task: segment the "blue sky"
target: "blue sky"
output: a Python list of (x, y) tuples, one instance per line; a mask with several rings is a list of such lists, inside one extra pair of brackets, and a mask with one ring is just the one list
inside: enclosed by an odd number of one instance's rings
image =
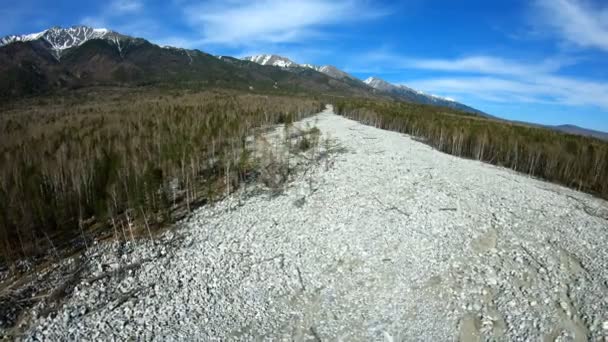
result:
[(274, 53), (286, 56), (300, 63), (332, 64), (361, 78), (376, 76), (434, 94), (452, 98), (492, 114), (511, 119), (549, 124), (574, 124), (592, 129), (608, 131), (608, 3), (604, 0), (534, 0), (484, 1), (476, 0), (450, 1), (428, 0), (393, 1), (341, 0), (248, 0), (201, 1), (179, 0), (154, 1), (138, 0), (108, 0), (104, 2), (21, 0), (17, 2), (3, 1), (0, 5), (0, 35), (37, 32), (54, 25), (65, 26), (80, 24), (109, 28), (122, 33), (143, 37), (160, 44), (199, 49), (214, 54), (241, 56), (263, 53)]

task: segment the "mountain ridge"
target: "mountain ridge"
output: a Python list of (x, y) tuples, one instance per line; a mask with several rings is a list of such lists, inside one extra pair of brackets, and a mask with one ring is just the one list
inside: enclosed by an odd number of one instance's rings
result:
[(413, 103), (436, 105), (461, 110), (470, 113), (487, 117), (492, 117), (481, 111), (451, 99), (429, 94), (401, 85), (395, 85), (376, 77), (372, 76), (365, 80), (361, 80), (331, 65), (326, 65), (320, 66), (312, 64), (299, 64), (286, 57), (273, 54), (260, 54), (262, 55), (248, 56), (242, 59), (266, 66), (273, 66), (285, 69), (304, 68), (312, 69), (325, 74), (333, 78), (341, 80), (347, 80), (356, 84), (364, 84), (371, 88), (373, 92), (379, 92), (389, 94), (398, 99)]
[[(505, 121), (451, 99), (429, 94), (401, 85), (396, 85), (373, 76), (363, 81), (331, 65), (299, 64), (283, 56), (269, 54), (245, 57), (240, 59), (227, 56), (214, 57), (199, 50), (190, 50), (177, 47), (161, 47), (142, 38), (131, 37), (108, 29), (78, 25), (66, 28), (56, 26), (40, 32), (21, 35), (10, 35), (0, 38), (0, 98), (39, 94), (54, 89), (98, 85), (144, 84), (174, 82), (189, 82), (219, 86), (234, 86), (238, 88), (251, 90), (257, 88), (275, 91), (310, 91), (322, 94), (338, 94), (354, 96), (389, 98), (409, 102), (448, 107), (481, 116)], [(608, 141), (608, 133), (568, 124), (544, 127), (567, 133), (594, 137)], [(266, 68), (273, 65), (278, 68)]]
[(21, 35), (10, 35), (0, 39), (0, 47), (8, 45), (15, 42), (30, 42), (40, 40), (46, 42), (56, 59), (60, 60), (66, 50), (75, 47), (80, 46), (93, 39), (105, 39), (114, 43), (120, 51), (122, 41), (128, 39), (136, 39), (105, 28), (94, 28), (82, 25), (72, 26), (73, 27), (64, 28), (57, 26), (51, 28), (37, 33)]
[(362, 82), (357, 78), (343, 71), (332, 65), (322, 65), (322, 66), (311, 64), (299, 64), (286, 57), (273, 54), (263, 54), (244, 57), (242, 59), (260, 64), (266, 66), (274, 66), (282, 68), (308, 68), (320, 72), (337, 79), (346, 79), (346, 78)]
[(413, 89), (403, 85), (395, 85), (377, 77), (372, 76), (365, 80), (364, 82), (374, 89), (396, 95), (400, 98), (411, 102), (441, 106), (461, 110), (470, 113), (490, 118), (491, 116), (481, 111), (451, 99), (425, 93), (421, 91)]
[(0, 98), (5, 100), (26, 95), (35, 95), (59, 89), (103, 85), (117, 86), (127, 85), (171, 84), (175, 86), (200, 87), (225, 87), (246, 90), (257, 90), (281, 92), (327, 94), (370, 97), (374, 95), (364, 86), (354, 86), (311, 69), (290, 71), (277, 68), (268, 68), (255, 63), (229, 58), (217, 58), (202, 51), (160, 46), (143, 39), (129, 36), (105, 29), (97, 29), (81, 26), (63, 29), (58, 27), (29, 35), (3, 37), (0, 49)]

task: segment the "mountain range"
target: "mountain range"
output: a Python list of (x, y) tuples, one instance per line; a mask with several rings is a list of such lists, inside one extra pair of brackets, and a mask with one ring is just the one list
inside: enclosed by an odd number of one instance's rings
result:
[(56, 59), (60, 60), (64, 52), (71, 48), (79, 46), (92, 39), (102, 39), (113, 42), (121, 51), (121, 41), (129, 39), (130, 37), (122, 35), (116, 32), (103, 28), (99, 29), (82, 26), (75, 26), (69, 28), (53, 27), (42, 32), (18, 36), (12, 35), (0, 39), (0, 46), (6, 45), (17, 42), (43, 41), (48, 45), (47, 47)]
[(331, 94), (355, 96), (373, 96), (366, 86), (356, 87), (311, 69), (294, 72), (265, 66), (229, 57), (218, 58), (201, 51), (159, 46), (144, 39), (127, 36), (107, 29), (95, 29), (83, 26), (75, 26), (64, 29), (55, 27), (40, 33), (5, 37), (0, 40), (0, 99), (9, 100), (16, 97), (40, 94), (57, 90), (99, 85), (132, 85), (169, 84), (174, 87), (184, 86), (193, 87), (224, 87), (292, 92)]
[(244, 57), (243, 60), (254, 62), (266, 66), (274, 66), (282, 68), (308, 68), (325, 74), (333, 78), (340, 79), (349, 79), (359, 81), (357, 78), (331, 65), (318, 66), (311, 64), (298, 64), (286, 57), (269, 54)]
[(389, 95), (398, 99), (409, 102), (447, 107), (467, 112), (484, 116), (489, 116), (483, 112), (450, 99), (429, 94), (401, 85), (395, 85), (376, 77), (371, 77), (363, 81), (331, 65), (320, 66), (309, 64), (299, 64), (294, 62), (288, 58), (282, 56), (266, 54), (244, 57), (243, 60), (254, 62), (266, 66), (273, 66), (289, 70), (301, 68), (308, 68), (325, 74), (336, 79), (350, 82), (360, 86), (366, 85), (371, 88), (373, 93), (384, 95)]
[[(395, 85), (376, 77), (371, 77), (363, 81), (331, 65), (299, 64), (283, 56), (267, 54), (247, 57), (240, 59), (228, 56), (213, 56), (201, 51), (156, 45), (144, 39), (121, 34), (108, 29), (83, 26), (74, 26), (68, 28), (54, 27), (41, 32), (23, 35), (11, 35), (0, 39), (0, 100), (45, 93), (58, 90), (101, 85), (128, 85), (132, 86), (169, 84), (175, 87), (228, 87), (240, 89), (295, 93), (308, 93), (339, 96), (353, 96), (390, 99), (414, 103), (446, 107), (485, 117), (493, 117), (481, 111), (451, 99), (428, 94), (402, 85)], [(573, 134), (588, 135), (608, 140), (608, 133), (593, 131), (570, 125), (563, 125), (549, 128)]]
[(363, 82), (377, 90), (387, 93), (393, 94), (409, 102), (419, 103), (446, 107), (460, 110), (471, 113), (478, 114), (482, 116), (490, 117), (488, 114), (458, 102), (452, 99), (424, 93), (420, 91), (413, 89), (403, 85), (395, 85), (385, 81), (376, 77), (370, 77)]

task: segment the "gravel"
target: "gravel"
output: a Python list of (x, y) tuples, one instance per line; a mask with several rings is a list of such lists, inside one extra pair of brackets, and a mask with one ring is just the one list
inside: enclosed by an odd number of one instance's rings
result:
[(88, 275), (54, 313), (42, 316), (43, 307), (33, 307), (23, 340), (165, 340), (297, 340), (368, 341), (433, 340), (438, 341), (517, 340), (579, 341), (608, 339), (608, 207), (606, 201), (498, 167), (443, 154), (402, 134), (377, 129), (334, 115), (330, 109), (295, 125), (316, 124), (327, 143), (321, 143), (324, 157), (293, 178), (281, 193), (249, 188), (237, 192), (215, 205), (202, 207), (154, 242), (142, 241), (134, 244), (100, 243), (87, 253)]

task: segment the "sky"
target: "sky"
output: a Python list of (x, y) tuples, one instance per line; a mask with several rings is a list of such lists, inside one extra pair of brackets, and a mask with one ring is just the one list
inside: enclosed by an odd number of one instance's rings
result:
[(158, 44), (197, 49), (216, 55), (243, 56), (266, 53), (283, 55), (297, 62), (336, 66), (362, 79), (373, 76), (440, 96), (449, 97), (488, 113), (509, 119), (552, 125), (571, 124), (608, 132), (608, 0), (463, 0), (459, 1), (421, 0), (397, 1), (342, 0), (219, 0), (203, 1), (179, 0), (107, 0), (102, 2), (55, 0), (21, 0), (0, 2), (0, 36), (38, 32), (53, 26), (67, 27), (80, 24), (111, 29), (124, 34), (145, 38)]

